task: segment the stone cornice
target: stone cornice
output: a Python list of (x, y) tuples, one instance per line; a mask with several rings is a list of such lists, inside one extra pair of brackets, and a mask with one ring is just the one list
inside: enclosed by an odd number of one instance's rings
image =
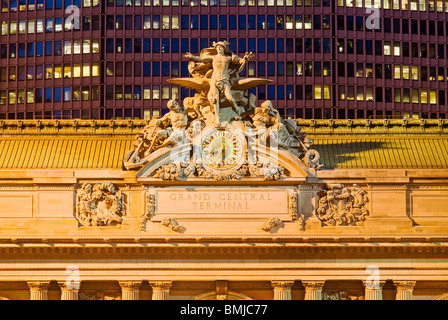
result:
[(101, 134), (110, 135), (130, 135), (137, 134), (145, 125), (149, 124), (149, 120), (79, 120), (0, 120), (0, 134), (7, 135), (34, 135), (59, 134), (76, 135), (80, 134), (85, 135), (103, 135)]
[(350, 254), (365, 253), (372, 254), (377, 253), (394, 255), (411, 253), (424, 254), (428, 253), (445, 255), (448, 250), (448, 237), (429, 237), (425, 238), (399, 237), (369, 238), (335, 239), (323, 238), (306, 238), (301, 240), (296, 238), (271, 239), (267, 238), (240, 238), (226, 239), (217, 240), (209, 238), (199, 242), (191, 238), (177, 239), (162, 238), (142, 239), (127, 242), (126, 239), (102, 239), (78, 239), (77, 243), (69, 242), (55, 242), (55, 238), (46, 242), (38, 242), (36, 238), (31, 242), (24, 242), (25, 239), (16, 239), (14, 243), (0, 243), (0, 254), (3, 258), (20, 255), (41, 257), (50, 255), (67, 256), (90, 254), (96, 256), (119, 255), (147, 255), (167, 253), (172, 254), (193, 254), (200, 255), (221, 254), (243, 255), (254, 254), (307, 254), (325, 253), (336, 254), (343, 253)]
[(318, 134), (365, 134), (442, 134), (448, 134), (448, 120), (444, 119), (379, 119), (338, 120), (332, 119), (326, 120), (304, 119), (296, 119), (297, 123), (301, 126), (303, 131), (311, 135)]
[[(376, 134), (380, 133), (407, 134), (413, 133), (418, 134), (426, 133), (430, 134), (441, 133), (448, 133), (448, 119), (370, 119), (344, 120), (330, 119), (326, 120), (312, 119), (296, 119), (297, 123), (302, 127), (302, 131), (312, 134), (338, 133), (343, 134)], [(8, 134), (19, 135), (24, 134), (41, 135), (58, 133), (59, 134), (93, 134), (97, 135), (106, 134), (117, 134), (122, 135), (138, 133), (145, 125), (149, 124), (149, 120), (87, 120), (75, 119), (73, 120), (0, 120), (0, 134)]]
[(414, 236), (410, 235), (386, 235), (382, 236), (374, 235), (356, 235), (350, 236), (328, 235), (322, 235), (316, 236), (310, 235), (296, 236), (273, 236), (269, 237), (257, 236), (236, 236), (232, 237), (218, 236), (214, 237), (202, 236), (196, 236), (192, 237), (188, 236), (178, 237), (173, 236), (147, 237), (140, 236), (132, 237), (78, 237), (74, 236), (68, 237), (43, 236), (39, 237), (0, 237), (0, 247), (10, 244), (12, 245), (41, 244), (47, 245), (64, 244), (74, 244), (78, 245), (85, 244), (91, 245), (104, 244), (121, 244), (125, 245), (130, 244), (214, 244), (249, 244), (253, 245), (276, 244), (292, 244), (299, 245), (303, 244), (308, 245), (313, 244), (338, 244), (346, 246), (352, 244), (362, 243), (401, 244), (399, 243), (407, 244), (411, 243), (426, 244), (437, 243), (439, 246), (443, 244), (448, 245), (448, 235), (432, 235), (431, 234)]

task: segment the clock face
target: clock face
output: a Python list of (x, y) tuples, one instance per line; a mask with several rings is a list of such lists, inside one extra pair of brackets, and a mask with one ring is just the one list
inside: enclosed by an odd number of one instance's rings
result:
[(202, 159), (205, 164), (215, 169), (226, 170), (231, 168), (236, 165), (241, 163), (241, 159), (244, 151), (243, 144), (237, 135), (228, 130), (220, 130), (214, 129), (210, 133), (206, 134), (202, 141)]

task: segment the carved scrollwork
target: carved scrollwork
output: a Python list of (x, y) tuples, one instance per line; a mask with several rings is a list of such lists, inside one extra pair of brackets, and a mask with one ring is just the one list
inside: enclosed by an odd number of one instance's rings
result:
[(76, 198), (77, 220), (84, 226), (108, 226), (120, 224), (125, 213), (125, 209), (122, 197), (121, 191), (118, 191), (112, 183), (101, 183), (93, 185), (85, 183), (77, 191)]
[(261, 226), (261, 229), (265, 231), (269, 231), (273, 229), (273, 228), (281, 225), (282, 223), (282, 222), (278, 217), (274, 217), (269, 219)]
[(178, 223), (175, 219), (171, 218), (164, 218), (161, 222), (161, 224), (176, 232), (180, 232), (183, 231), (184, 227), (178, 224)]
[(367, 192), (357, 184), (353, 184), (352, 188), (341, 184), (338, 186), (331, 186), (330, 190), (321, 193), (321, 194), (316, 212), (317, 217), (323, 222), (328, 225), (354, 225), (360, 221), (364, 221), (369, 214), (366, 205), (368, 199), (366, 195)]
[(155, 212), (155, 205), (156, 201), (155, 196), (154, 194), (147, 194), (146, 199), (146, 208), (145, 212), (141, 215), (140, 220), (139, 228), (140, 232), (145, 230), (146, 222), (151, 219)]

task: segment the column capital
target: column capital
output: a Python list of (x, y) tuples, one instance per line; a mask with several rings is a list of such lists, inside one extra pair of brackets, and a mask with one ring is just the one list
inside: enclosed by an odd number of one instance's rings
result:
[(149, 281), (149, 284), (154, 291), (154, 289), (165, 290), (170, 289), (172, 285), (172, 281)]
[(294, 281), (272, 280), (271, 281), (271, 286), (275, 289), (289, 289), (294, 285)]
[(27, 281), (27, 284), (30, 289), (30, 291), (37, 291), (48, 290), (48, 289), (50, 285), (50, 281)]
[(416, 283), (416, 281), (406, 280), (394, 280), (393, 283), (395, 289), (400, 290), (411, 290), (411, 292), (414, 288)]
[(79, 290), (81, 282), (80, 281), (71, 283), (67, 283), (67, 281), (58, 281), (58, 286), (60, 287), (61, 291), (75, 290)]
[(306, 289), (315, 290), (322, 290), (322, 289), (325, 284), (325, 280), (302, 280), (302, 284)]
[(122, 290), (125, 291), (132, 291), (136, 290), (140, 288), (142, 284), (142, 281), (119, 281), (119, 284)]
[(364, 289), (371, 290), (378, 290), (382, 289), (386, 281), (386, 280), (371, 281), (369, 280), (363, 280), (362, 282)]

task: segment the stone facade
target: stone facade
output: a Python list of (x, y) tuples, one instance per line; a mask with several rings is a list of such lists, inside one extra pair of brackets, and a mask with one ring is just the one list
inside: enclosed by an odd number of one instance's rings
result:
[[(132, 144), (135, 134), (149, 123), (145, 121), (28, 121), (0, 121), (0, 298), (7, 299), (93, 300), (98, 299), (311, 299), (446, 299), (448, 292), (448, 206), (448, 166), (446, 154), (447, 121), (399, 123), (376, 122), (367, 126), (361, 121), (328, 122), (298, 120), (299, 124), (314, 142), (313, 146), (321, 155), (321, 163), (330, 165), (319, 170), (304, 167), (283, 179), (269, 181), (251, 177), (226, 181), (218, 181), (200, 177), (190, 180), (168, 181), (152, 176), (138, 176), (138, 171), (122, 170), (121, 160)], [(425, 140), (426, 150), (399, 148), (393, 143), (405, 137), (409, 140)], [(375, 139), (379, 142), (366, 151), (362, 143)], [(370, 166), (362, 161), (365, 152), (371, 152)], [(349, 144), (351, 152), (341, 153), (338, 147)], [(392, 164), (390, 170), (380, 166), (388, 162)], [(338, 146), (324, 141), (339, 140)]]

